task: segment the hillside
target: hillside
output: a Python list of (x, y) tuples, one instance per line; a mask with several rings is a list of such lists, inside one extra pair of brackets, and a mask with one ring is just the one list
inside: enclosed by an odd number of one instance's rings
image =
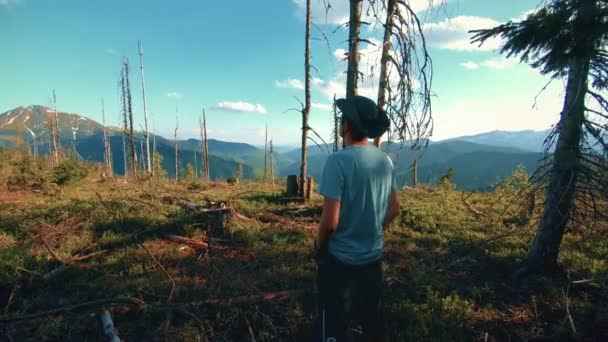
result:
[(444, 140), (444, 142), (453, 141), (464, 141), (485, 145), (507, 147), (513, 147), (532, 152), (541, 152), (543, 147), (544, 140), (548, 137), (550, 130), (538, 131), (528, 130), (511, 132), (507, 131), (501, 131), (498, 130), (490, 132)]
[[(49, 137), (47, 128), (48, 116), (53, 110), (43, 106), (34, 105), (16, 108), (10, 111), (0, 114), (0, 147), (13, 148), (22, 141), (26, 142), (41, 155), (48, 154), (49, 148)], [(60, 143), (64, 148), (74, 146), (77, 153), (84, 161), (103, 162), (103, 126), (95, 121), (76, 114), (59, 112), (58, 117), (60, 137)], [(232, 143), (209, 139), (210, 163), (210, 175), (212, 179), (224, 179), (235, 176), (238, 171), (238, 157), (258, 153), (258, 149), (250, 145), (241, 143)], [(200, 141), (190, 139), (178, 142), (180, 149), (180, 162), (179, 169), (185, 171), (188, 164), (195, 166), (195, 154), (197, 158), (196, 164), (201, 165)], [(174, 155), (174, 141), (157, 136), (157, 152), (163, 156), (163, 167), (171, 179), (175, 176)], [(122, 138), (120, 129), (113, 128), (109, 130), (113, 159), (113, 167), (116, 174), (122, 175), (124, 171), (124, 160), (122, 146)], [(252, 179), (256, 176), (254, 167), (244, 163), (243, 168), (244, 177)], [(138, 158), (141, 154), (140, 143), (144, 136), (139, 131), (136, 135), (136, 146)]]
[[(488, 189), (491, 184), (512, 174), (518, 165), (522, 164), (530, 174), (538, 167), (538, 161), (542, 158), (542, 153), (533, 153), (517, 148), (485, 145), (469, 142), (456, 140), (429, 144), (428, 148), (412, 151), (408, 144), (383, 144), (382, 148), (392, 159), (396, 168), (398, 182), (400, 186), (410, 185), (412, 176), (411, 168), (414, 160), (418, 159), (418, 181), (422, 183), (435, 184), (446, 171), (451, 167), (455, 173), (454, 182), (459, 189), (472, 190)], [(321, 178), (323, 167), (328, 154), (317, 149), (316, 153), (312, 153), (309, 157), (309, 175), (313, 176), (318, 182)], [(299, 173), (299, 162), (294, 162), (281, 171), (281, 175)], [(294, 150), (289, 154), (295, 154)]]
[[(511, 174), (518, 164), (523, 164), (530, 173), (535, 169), (538, 155), (531, 146), (546, 133), (529, 131), (515, 132), (504, 132), (496, 131), (477, 135), (430, 143), (427, 149), (412, 151), (407, 143), (384, 143), (382, 147), (395, 162), (400, 187), (411, 183), (411, 166), (414, 159), (418, 160), (419, 182), (434, 184), (451, 166), (455, 172), (455, 183), (459, 188), (468, 190), (485, 189), (494, 182)], [(47, 116), (52, 110), (43, 106), (29, 106), (14, 109), (0, 115), (0, 147), (13, 148), (21, 141), (26, 141), (33, 149), (35, 144), (40, 154), (47, 154), (49, 147), (46, 126)], [(243, 165), (245, 179), (251, 179), (262, 176), (265, 160), (263, 148), (244, 143), (228, 142), (210, 139), (209, 146), (212, 179), (223, 179), (232, 177), (237, 173), (239, 163)], [(74, 146), (79, 156), (85, 160), (99, 162), (103, 161), (102, 126), (98, 123), (79, 115), (59, 112), (59, 118), (62, 147)], [(301, 149), (284, 150), (283, 154), (277, 151), (274, 156), (276, 175), (281, 177), (300, 173)], [(194, 167), (201, 164), (200, 139), (186, 139), (178, 142), (180, 151), (180, 170), (186, 170), (188, 163)], [(309, 149), (308, 173), (319, 182), (325, 159), (333, 147), (310, 144)], [(163, 165), (169, 177), (174, 177), (174, 141), (157, 135), (157, 151), (163, 156)], [(124, 167), (121, 132), (119, 128), (110, 130), (114, 169), (117, 174), (122, 174)], [(144, 137), (139, 131), (136, 135), (136, 147), (139, 156), (140, 142)]]

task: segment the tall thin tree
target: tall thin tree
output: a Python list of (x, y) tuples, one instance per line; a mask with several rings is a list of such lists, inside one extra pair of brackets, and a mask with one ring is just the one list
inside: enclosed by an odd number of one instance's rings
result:
[(307, 167), (307, 148), (309, 124), (308, 125), (311, 104), (310, 81), (310, 50), (311, 28), (311, 0), (306, 0), (306, 18), (305, 41), (305, 100), (304, 107), (302, 110), (302, 134), (301, 157), (300, 182), (299, 187), (299, 196), (306, 198)]
[(604, 124), (608, 116), (608, 100), (603, 96), (608, 88), (606, 78), (608, 67), (608, 52), (605, 45), (608, 40), (608, 14), (605, 1), (593, 0), (552, 0), (520, 22), (509, 22), (491, 29), (474, 31), (473, 41), (482, 43), (493, 37), (502, 37), (505, 43), (500, 51), (508, 56), (519, 56), (522, 62), (531, 62), (531, 66), (556, 79), (567, 79), (565, 97), (559, 121), (545, 143), (546, 151), (556, 142), (548, 173), (542, 169), (533, 178), (541, 188), (545, 188), (545, 204), (540, 225), (528, 253), (527, 262), (517, 275), (524, 275), (533, 272), (557, 270), (560, 247), (564, 233), (568, 227), (588, 226), (584, 219), (608, 220), (608, 141), (608, 127)]
[(175, 157), (175, 180), (177, 181), (179, 177), (179, 166), (178, 145), (178, 138), (177, 140), (179, 122), (178, 119), (178, 107), (176, 103), (176, 124), (174, 134), (174, 145), (175, 149), (174, 153)]
[(105, 107), (103, 98), (101, 103), (102, 109), (102, 115), (103, 135), (104, 157), (104, 163), (105, 171), (108, 176), (112, 177), (112, 160), (111, 155), (110, 142), (108, 137), (106, 125), (105, 120)]
[(274, 173), (275, 175), (274, 168), (274, 153), (273, 142), (274, 141), (270, 140), (269, 145), (269, 152), (270, 172), (270, 181), (273, 186), (275, 183), (275, 178)]
[(141, 76), (142, 90), (143, 105), (144, 119), (144, 127), (145, 131), (144, 131), (146, 143), (146, 154), (147, 168), (148, 172), (152, 173), (152, 170), (150, 154), (150, 146), (148, 124), (147, 103), (146, 99), (145, 82), (144, 74), (143, 55), (143, 49), (141, 41), (138, 40), (138, 49), (139, 55)]
[(135, 141), (133, 123), (132, 100), (129, 77), (129, 63), (128, 58), (124, 57), (123, 60), (123, 65), (121, 79), (122, 92), (123, 112), (123, 121), (125, 130), (125, 134), (128, 141), (128, 157), (130, 164), (130, 169), (129, 171), (133, 177), (137, 177), (137, 157), (135, 145)]
[[(388, 72), (391, 55), (390, 57), (391, 47), (391, 39), (393, 31), (393, 20), (397, 7), (397, 0), (387, 0), (386, 11), (386, 21), (384, 25), (384, 32), (380, 65), (380, 71), (378, 89), (377, 104), (380, 110), (385, 110), (386, 102), (386, 93), (388, 86)], [(374, 145), (379, 148), (380, 146), (381, 137), (374, 138)]]
[[(153, 134), (153, 140), (152, 157), (153, 162), (156, 154), (156, 136), (155, 123), (153, 118), (152, 116)], [(153, 167), (151, 172), (153, 176), (154, 174), (154, 167)]]
[(207, 179), (207, 175), (205, 172), (205, 170), (207, 163), (205, 160), (205, 131), (203, 128), (203, 114), (205, 111), (204, 107), (203, 110), (198, 118), (198, 123), (201, 136), (201, 176), (203, 179)]
[(54, 88), (52, 93), (53, 99), (54, 113), (52, 117), (50, 125), (51, 127), (51, 136), (53, 155), (53, 164), (56, 165), (59, 163), (60, 153), (59, 130), (59, 125), (56, 95)]
[(339, 127), (340, 123), (339, 121), (336, 103), (336, 95), (334, 94), (332, 109), (332, 120), (331, 118), (332, 126), (333, 152), (337, 152), (339, 150), (340, 142), (340, 136)]
[(363, 0), (350, 0), (349, 35), (348, 43), (349, 41), (348, 59), (347, 74), (346, 93), (346, 97), (350, 98), (357, 95), (359, 71), (359, 63), (360, 59), (359, 48), (360, 38), (361, 16)]
[(203, 119), (204, 141), (204, 147), (205, 169), (205, 175), (207, 180), (210, 180), (210, 165), (209, 150), (208, 137), (208, 133), (206, 123), (206, 114), (204, 110), (203, 111)]
[(264, 158), (264, 182), (268, 182), (268, 123), (266, 123), (265, 134), (265, 139)]

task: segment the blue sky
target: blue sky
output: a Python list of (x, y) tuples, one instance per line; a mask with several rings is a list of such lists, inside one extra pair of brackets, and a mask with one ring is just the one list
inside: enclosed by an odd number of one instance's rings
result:
[[(107, 122), (114, 125), (119, 125), (118, 79), (122, 55), (131, 60), (134, 111), (137, 121), (143, 123), (143, 114), (137, 43), (138, 38), (143, 42), (146, 85), (149, 112), (153, 115), (156, 133), (170, 137), (175, 127), (175, 107), (179, 109), (180, 138), (198, 137), (198, 115), (206, 107), (211, 138), (263, 144), (263, 129), (267, 121), (276, 144), (296, 145), (299, 140), (301, 120), (299, 113), (286, 110), (299, 107), (298, 98), (303, 100), (304, 19), (303, 0), (228, 1), (86, 0), (0, 0), (0, 74), (3, 80), (0, 95), (0, 112), (31, 104), (48, 105), (53, 89), (57, 92), (59, 110), (86, 115), (101, 122), (101, 99), (105, 99)], [(468, 30), (489, 27), (522, 15), (536, 7), (538, 0), (450, 0), (442, 11), (424, 15), (428, 0), (410, 0), (423, 16), (434, 67), (434, 97), (435, 140), (493, 130), (547, 129), (558, 120), (563, 83), (555, 80), (538, 99), (534, 109), (535, 96), (548, 81), (526, 65), (502, 58), (495, 50), (501, 42), (493, 42), (480, 49), (468, 43)], [(330, 46), (319, 39), (312, 42), (313, 63), (316, 69), (313, 74), (311, 126), (325, 136), (329, 136), (330, 124), (329, 108), (333, 93), (343, 93), (345, 64), (336, 57), (346, 46), (347, 33), (346, 29), (333, 30), (348, 16), (348, 0), (333, 0), (331, 12), (325, 17), (320, 0), (313, 0), (313, 18), (320, 30), (315, 29), (312, 36), (319, 38), (324, 31), (329, 35)], [(364, 46), (363, 64), (374, 65), (374, 46)], [(381, 31), (372, 28), (364, 30), (365, 37), (379, 40)], [(362, 85), (362, 93), (373, 95), (376, 91), (370, 84)]]

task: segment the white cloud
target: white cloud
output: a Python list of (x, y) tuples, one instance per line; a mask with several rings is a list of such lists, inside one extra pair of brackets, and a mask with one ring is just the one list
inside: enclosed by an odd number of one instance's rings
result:
[(345, 82), (340, 82), (336, 80), (325, 80), (318, 78), (312, 78), (312, 84), (328, 99), (333, 99), (336, 95), (336, 98), (340, 98), (345, 96)]
[(253, 104), (245, 102), (220, 102), (215, 106), (210, 109), (221, 111), (230, 112), (245, 113), (255, 113), (266, 114), (267, 110), (260, 104)]
[(311, 106), (312, 108), (326, 111), (331, 111), (333, 108), (334, 107), (330, 104), (315, 103), (311, 103)]
[(279, 81), (275, 81), (275, 86), (278, 88), (288, 88), (293, 89), (304, 90), (305, 86), (303, 82), (297, 79), (286, 79), (288, 80)]
[(504, 69), (510, 67), (515, 64), (515, 61), (511, 59), (507, 59), (500, 57), (496, 58), (493, 58), (486, 60), (481, 63), (482, 66), (492, 69)]
[(424, 25), (425, 36), (429, 45), (439, 48), (444, 49), (462, 51), (488, 51), (498, 49), (502, 44), (502, 40), (498, 38), (493, 38), (488, 40), (480, 47), (476, 44), (471, 44), (471, 40), (472, 34), (468, 32), (471, 30), (492, 28), (500, 24), (498, 21), (490, 18), (471, 16), (459, 16), (434, 23), (429, 23)]
[(7, 5), (12, 2), (14, 1), (11, 0), (0, 0), (0, 6), (3, 5)]
[(467, 62), (459, 64), (466, 69), (470, 70), (474, 70), (479, 68), (479, 64), (476, 63), (471, 61), (467, 61)]
[[(108, 48), (104, 51), (107, 53), (111, 55), (118, 55), (117, 51), (115, 49), (111, 48)], [(1, 1), (3, 0), (0, 0)]]
[(508, 59), (502, 57), (490, 58), (478, 63), (470, 61), (464, 62), (459, 65), (469, 70), (473, 70), (481, 68), (485, 68), (497, 70), (498, 69), (505, 69), (510, 67), (516, 64), (516, 61), (512, 59)]
[(181, 99), (182, 95), (178, 92), (174, 91), (170, 92), (169, 91), (166, 95), (168, 98), (178, 100), (176, 99)]

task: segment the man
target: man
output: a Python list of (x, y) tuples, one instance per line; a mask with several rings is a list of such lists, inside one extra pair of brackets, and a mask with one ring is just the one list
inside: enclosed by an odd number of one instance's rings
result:
[(337, 108), (342, 112), (340, 134), (346, 147), (327, 158), (318, 192), (324, 197), (323, 210), (315, 244), (318, 264), (317, 286), (319, 293), (319, 316), (317, 322), (319, 340), (325, 342), (342, 342), (348, 338), (348, 322), (345, 312), (345, 290), (349, 290), (353, 324), (361, 324), (365, 339), (372, 341), (385, 341), (383, 311), (381, 298), (383, 275), (381, 265), (383, 253), (383, 229), (400, 213), (393, 164), (389, 157), (375, 146), (369, 144), (368, 139), (379, 137), (389, 128), (390, 123), (386, 113), (380, 111), (374, 102), (366, 97), (356, 96), (351, 99), (340, 99), (336, 101)]

